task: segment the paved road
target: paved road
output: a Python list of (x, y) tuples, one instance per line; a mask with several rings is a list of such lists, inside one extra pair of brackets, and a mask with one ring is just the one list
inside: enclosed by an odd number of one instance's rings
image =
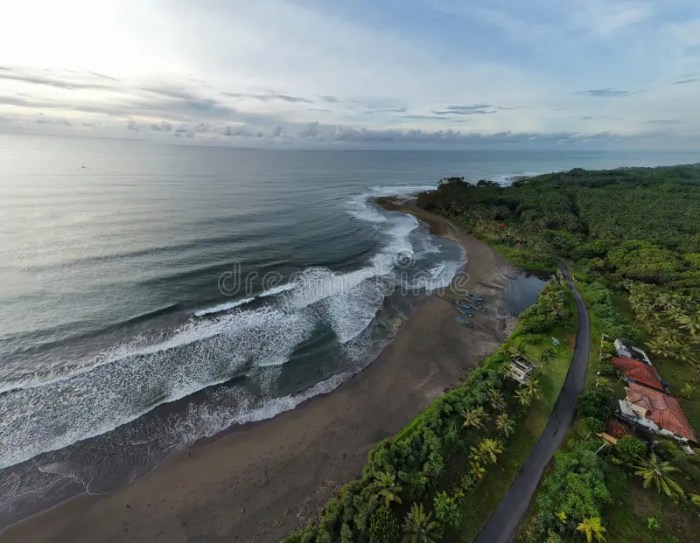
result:
[(525, 514), (544, 470), (555, 452), (561, 445), (573, 421), (578, 396), (583, 391), (587, 373), (590, 345), (590, 329), (588, 313), (582, 298), (575, 286), (566, 267), (562, 264), (562, 272), (572, 288), (577, 308), (579, 326), (573, 356), (562, 389), (548, 421), (547, 425), (520, 472), (476, 538), (474, 543), (507, 543), (512, 541)]

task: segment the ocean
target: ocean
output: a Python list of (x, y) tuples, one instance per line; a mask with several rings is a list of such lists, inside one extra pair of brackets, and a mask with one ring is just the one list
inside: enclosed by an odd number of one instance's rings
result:
[[(457, 175), (506, 183), (511, 177), (566, 169), (667, 164), (697, 161), (697, 156), (557, 151), (334, 151), (251, 150), (159, 144), (134, 141), (15, 136), (0, 137), (0, 527), (78, 492), (103, 493), (145, 474), (169, 455), (237, 424), (270, 418), (318, 394), (327, 393), (373, 361), (424, 295), (446, 286), (468, 258), (457, 245), (430, 235), (426, 226), (409, 216), (376, 208), (370, 199), (381, 195), (410, 194), (435, 187), (441, 177)], [(511, 312), (531, 305), (543, 281), (522, 274), (506, 290)]]

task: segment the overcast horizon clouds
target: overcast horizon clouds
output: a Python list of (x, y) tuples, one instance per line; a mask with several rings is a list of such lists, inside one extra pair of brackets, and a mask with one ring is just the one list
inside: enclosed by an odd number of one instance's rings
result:
[(591, 147), (698, 149), (700, 142), (700, 3), (684, 0), (653, 1), (583, 0), (482, 1), (428, 0), (334, 2), (330, 0), (204, 0), (193, 2), (182, 0), (25, 0), (6, 6), (0, 24), (0, 132), (132, 138), (237, 146), (365, 148), (373, 146), (447, 148), (464, 146)]

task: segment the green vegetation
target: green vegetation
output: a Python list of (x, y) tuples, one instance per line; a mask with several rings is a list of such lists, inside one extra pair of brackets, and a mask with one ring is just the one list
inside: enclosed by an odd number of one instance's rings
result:
[[(660, 438), (651, 448), (635, 438), (623, 437), (615, 448), (604, 445), (595, 434), (605, 430), (605, 421), (616, 406), (615, 400), (623, 396), (623, 383), (611, 362), (612, 344), (601, 337), (623, 338), (637, 344), (645, 344), (660, 374), (681, 402), (691, 423), (700, 420), (700, 393), (695, 392), (700, 375), (700, 305), (697, 295), (700, 283), (700, 165), (665, 168), (633, 168), (603, 171), (574, 170), (522, 180), (507, 188), (490, 183), (467, 184), (462, 178), (444, 179), (438, 190), (420, 195), (419, 206), (451, 218), (500, 251), (509, 261), (535, 269), (554, 270), (558, 259), (567, 259), (590, 312), (594, 345), (601, 341), (601, 350), (592, 354), (586, 391), (579, 401), (578, 417), (567, 442), (545, 477), (520, 537), (526, 541), (606, 540), (611, 543), (632, 541), (655, 542), (694, 541), (700, 529), (697, 504), (700, 485), (700, 459), (685, 454), (676, 442)], [(596, 460), (591, 472), (596, 478), (584, 489), (575, 470), (569, 475), (558, 465), (585, 459), (593, 450)], [(568, 503), (581, 503), (581, 509), (563, 510)]]
[(594, 518), (600, 519), (602, 506), (609, 498), (609, 492), (605, 485), (604, 467), (603, 462), (596, 452), (597, 444), (589, 441), (582, 441), (576, 443), (567, 450), (558, 452), (555, 456), (553, 469), (545, 479), (536, 498), (537, 512), (525, 531), (525, 540), (534, 543), (543, 541), (552, 533), (568, 538), (576, 531), (579, 524)]
[[(508, 342), (492, 355), (459, 386), (438, 398), (397, 435), (378, 444), (371, 451), (361, 477), (345, 485), (323, 510), (317, 522), (288, 537), (286, 543), (343, 541), (348, 542), (397, 542), (403, 536), (406, 540), (427, 542), (459, 539), (464, 520), (465, 503), (484, 482), (490, 472), (499, 466), (502, 457), (515, 458), (509, 445), (520, 440), (521, 423), (529, 421), (532, 413), (540, 414), (544, 397), (549, 402), (545, 409), (548, 413), (561, 385), (566, 366), (564, 348), (552, 349), (547, 344), (554, 330), (571, 330), (573, 326), (573, 302), (569, 289), (556, 282), (550, 282), (542, 291), (536, 304), (524, 312)], [(512, 353), (537, 360), (546, 349), (548, 362), (537, 369), (538, 378), (521, 387), (507, 375)]]

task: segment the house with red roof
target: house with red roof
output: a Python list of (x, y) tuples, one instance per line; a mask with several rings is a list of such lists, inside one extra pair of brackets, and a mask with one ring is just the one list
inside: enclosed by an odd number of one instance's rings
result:
[(697, 442), (695, 434), (685, 415), (683, 410), (676, 398), (660, 391), (631, 381), (626, 389), (627, 395), (625, 399), (619, 401), (621, 412), (624, 418), (636, 424), (643, 426), (660, 435), (671, 437), (683, 442)]
[(612, 357), (612, 365), (625, 376), (625, 380), (629, 383), (637, 383), (665, 393), (665, 387), (655, 369), (652, 365), (630, 358), (620, 356)]

